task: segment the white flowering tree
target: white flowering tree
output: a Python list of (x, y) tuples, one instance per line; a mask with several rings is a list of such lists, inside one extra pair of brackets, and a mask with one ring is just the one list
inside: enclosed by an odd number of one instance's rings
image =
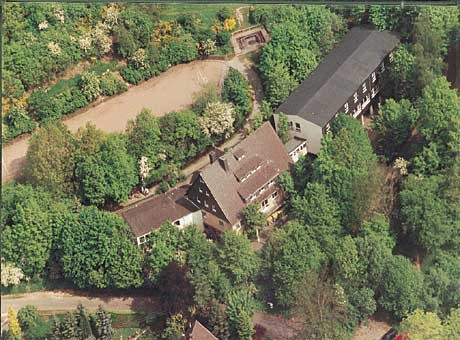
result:
[(403, 158), (404, 157), (398, 157), (394, 162), (393, 167), (396, 169), (398, 169), (401, 175), (404, 176), (408, 175), (408, 161)]
[(146, 54), (145, 49), (141, 48), (139, 48), (129, 59), (129, 61), (133, 64), (136, 69), (143, 69), (147, 66), (146, 61)]
[(19, 284), (21, 280), (25, 278), (25, 276), (21, 269), (8, 262), (6, 262), (2, 260), (1, 263), (1, 285), (5, 287), (12, 286)]
[(217, 102), (212, 102), (207, 104), (202, 117), (200, 117), (200, 125), (204, 133), (209, 136), (221, 136), (228, 137), (233, 131), (233, 125), (235, 117), (235, 111), (233, 106), (231, 103)]
[(61, 48), (58, 43), (50, 41), (47, 46), (52, 55), (54, 55), (56, 56), (61, 54)]
[(80, 49), (81, 49), (86, 53), (93, 51), (95, 53), (99, 55), (103, 55), (111, 51), (112, 45), (112, 40), (108, 35), (109, 25), (105, 23), (98, 22), (96, 26), (90, 31), (80, 37), (78, 41)]
[(107, 28), (111, 30), (118, 22), (119, 17), (120, 13), (120, 10), (118, 5), (113, 3), (111, 3), (104, 6), (103, 11), (103, 22), (106, 26)]
[(89, 101), (91, 101), (97, 98), (101, 93), (100, 83), (100, 79), (98, 77), (94, 72), (86, 72), (81, 75), (80, 85), (82, 92)]
[(151, 170), (151, 168), (148, 163), (148, 159), (146, 156), (142, 156), (139, 161), (138, 163), (139, 167), (139, 175), (141, 182), (141, 191), (144, 192), (145, 190), (144, 185), (145, 187), (145, 181)]

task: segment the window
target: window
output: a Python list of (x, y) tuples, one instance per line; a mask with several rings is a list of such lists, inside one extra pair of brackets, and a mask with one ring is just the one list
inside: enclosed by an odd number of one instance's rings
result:
[(383, 61), (380, 67), (381, 72), (384, 72), (385, 70), (385, 66)]
[(347, 113), (348, 113), (349, 109), (349, 107), (348, 103), (345, 103), (344, 106), (344, 112)]
[(214, 205), (212, 205), (212, 211), (215, 212), (216, 212), (216, 206)]
[(393, 62), (394, 58), (393, 52), (392, 51), (389, 55), (389, 61), (392, 62)]
[(205, 199), (204, 204), (204, 206), (207, 207), (209, 207), (209, 205), (207, 201)]
[(209, 198), (210, 195), (208, 191), (205, 192), (206, 196), (208, 196)]
[(362, 92), (365, 93), (367, 91), (366, 84), (363, 84), (362, 87)]
[(180, 224), (180, 220), (178, 220), (174, 222), (175, 225), (180, 226), (181, 222)]
[(372, 82), (375, 82), (376, 80), (376, 74), (374, 71), (371, 76), (372, 80)]
[(262, 208), (266, 208), (268, 205), (269, 204), (268, 199), (264, 199), (266, 200), (262, 201)]
[(299, 123), (295, 123), (295, 127), (296, 131), (300, 132), (301, 131), (301, 127)]
[(326, 133), (330, 131), (330, 124), (328, 123), (325, 128)]
[(197, 202), (200, 203), (201, 203), (201, 201), (199, 197), (197, 195)]
[(199, 186), (199, 192), (202, 193), (203, 191), (201, 186)]
[(358, 99), (358, 94), (356, 93), (355, 92), (353, 98), (354, 96), (354, 103), (357, 103)]
[(293, 123), (294, 122), (290, 121), (288, 123), (289, 125), (289, 127), (292, 131), (293, 129)]
[(278, 192), (276, 191), (272, 194), (272, 198), (275, 199), (277, 196), (278, 198)]

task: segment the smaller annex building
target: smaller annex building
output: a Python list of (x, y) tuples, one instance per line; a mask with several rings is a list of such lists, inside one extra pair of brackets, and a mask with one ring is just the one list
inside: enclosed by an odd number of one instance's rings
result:
[(184, 196), (189, 186), (184, 187), (176, 188), (166, 193), (149, 198), (139, 203), (129, 207), (123, 210), (119, 213), (130, 226), (135, 237), (138, 246), (147, 242), (150, 234), (156, 229), (160, 228), (164, 222), (169, 221), (181, 229), (190, 225), (195, 225), (203, 230), (202, 214), (199, 208), (187, 199)]
[(341, 113), (350, 115), (356, 118), (362, 118), (364, 114), (368, 112), (373, 113), (373, 105), (377, 101), (379, 92), (384, 84), (384, 72), (388, 63), (392, 62), (394, 50), (400, 42), (397, 35), (388, 31), (379, 31), (364, 27), (354, 27), (345, 36), (332, 50), (316, 68), (287, 99), (284, 103), (279, 106), (274, 116), (276, 128), (279, 129), (279, 114), (283, 113), (287, 116), (291, 140), (286, 145), (289, 153), (295, 162), (301, 154), (311, 153), (316, 155), (320, 150), (322, 136), (330, 130), (331, 123), (337, 115)]

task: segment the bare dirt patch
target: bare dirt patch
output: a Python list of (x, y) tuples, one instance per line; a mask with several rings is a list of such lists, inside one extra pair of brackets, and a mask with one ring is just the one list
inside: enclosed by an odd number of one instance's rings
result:
[[(209, 83), (220, 84), (228, 69), (227, 61), (196, 61), (186, 64), (175, 66), (159, 76), (151, 79), (137, 86), (133, 86), (126, 92), (118, 96), (112, 97), (74, 115), (64, 120), (64, 122), (72, 132), (76, 132), (79, 127), (85, 126), (87, 122), (92, 122), (98, 128), (107, 132), (119, 132), (124, 130), (128, 121), (133, 118), (144, 108), (151, 109), (153, 113), (159, 116), (171, 111), (179, 110), (189, 107), (192, 103), (193, 94), (200, 90), (203, 84)], [(28, 146), (29, 136), (24, 136), (2, 147), (2, 182), (12, 180), (18, 176), (24, 161)]]

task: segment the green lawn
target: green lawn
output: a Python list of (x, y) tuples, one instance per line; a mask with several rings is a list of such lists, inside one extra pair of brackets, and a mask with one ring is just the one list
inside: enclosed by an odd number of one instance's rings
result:
[(133, 335), (137, 332), (141, 330), (140, 328), (121, 328), (119, 329), (114, 329), (113, 339), (115, 340), (119, 340), (123, 339), (124, 340), (128, 339), (128, 337)]
[(171, 20), (177, 18), (178, 16), (185, 15), (190, 16), (194, 15), (202, 20), (203, 24), (209, 26), (214, 24), (217, 20), (217, 13), (220, 8), (225, 7), (231, 8), (233, 10), (243, 5), (239, 4), (179, 4), (177, 5), (165, 5), (160, 7), (160, 18), (163, 20)]

